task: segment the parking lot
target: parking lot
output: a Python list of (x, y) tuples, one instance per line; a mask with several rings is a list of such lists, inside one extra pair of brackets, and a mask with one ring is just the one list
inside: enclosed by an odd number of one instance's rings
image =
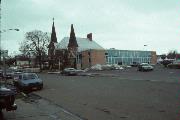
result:
[(3, 111), (4, 115), (4, 119), (31, 120), (37, 119), (41, 120), (62, 120), (60, 119), (69, 120), (73, 119), (92, 120), (178, 120), (179, 118), (178, 114), (180, 109), (179, 106), (179, 86), (180, 78), (179, 69), (168, 69), (161, 66), (155, 66), (154, 71), (146, 72), (140, 72), (135, 68), (127, 68), (123, 70), (103, 71), (89, 71), (86, 75), (80, 76), (62, 76), (58, 74), (52, 74), (42, 73), (39, 75), (44, 81), (44, 90), (34, 92), (34, 94), (40, 97), (40, 99), (33, 101), (29, 102), (19, 99), (17, 100), (17, 104), (19, 108), (17, 111), (7, 113)]

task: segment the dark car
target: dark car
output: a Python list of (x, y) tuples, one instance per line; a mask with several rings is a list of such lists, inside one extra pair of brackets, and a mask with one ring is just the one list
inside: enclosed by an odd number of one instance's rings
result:
[(132, 62), (134, 63), (130, 64), (130, 66), (134, 67), (138, 67), (139, 63), (135, 62)]
[(4, 78), (3, 77), (3, 70), (0, 70), (0, 79)]
[(6, 111), (16, 110), (17, 109), (17, 105), (13, 102), (15, 101), (16, 90), (13, 86), (7, 85), (2, 85), (1, 83), (0, 88), (0, 112), (2, 109), (6, 109)]
[(76, 68), (66, 68), (60, 73), (63, 75), (77, 75), (79, 71), (79, 70), (74, 69)]
[(168, 68), (175, 69), (180, 69), (180, 60), (177, 60), (172, 63), (167, 65)]
[(155, 68), (147, 63), (142, 63), (138, 65), (138, 71), (151, 71)]
[(161, 64), (165, 66), (163, 67), (168, 67), (168, 65), (173, 63), (173, 61), (168, 60), (165, 60), (161, 61)]
[(20, 91), (26, 92), (30, 92), (34, 90), (39, 90), (43, 88), (43, 81), (39, 78), (37, 74), (33, 73), (20, 73), (15, 75), (14, 74), (13, 82), (16, 87), (19, 88)]
[(14, 71), (10, 69), (7, 69), (6, 71), (6, 75), (4, 71), (4, 77), (7, 79), (12, 79), (13, 77)]

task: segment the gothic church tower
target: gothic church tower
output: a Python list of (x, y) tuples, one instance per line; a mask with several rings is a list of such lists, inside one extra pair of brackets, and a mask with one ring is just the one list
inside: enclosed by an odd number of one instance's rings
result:
[(76, 67), (76, 63), (77, 65), (76, 61), (77, 63), (76, 58), (78, 50), (78, 45), (76, 39), (75, 32), (74, 31), (73, 24), (71, 25), (71, 29), (70, 36), (68, 46), (68, 51), (69, 53), (68, 58), (70, 62), (69, 63), (69, 67), (77, 68)]
[(54, 23), (54, 17), (53, 20), (52, 30), (50, 44), (48, 46), (48, 52), (49, 64), (50, 70), (53, 66), (53, 64), (55, 60), (55, 44), (57, 43), (57, 39), (56, 34)]

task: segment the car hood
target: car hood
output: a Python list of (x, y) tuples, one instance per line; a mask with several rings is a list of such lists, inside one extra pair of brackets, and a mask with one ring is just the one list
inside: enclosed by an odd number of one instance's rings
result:
[(15, 95), (15, 92), (11, 90), (11, 89), (4, 86), (0, 86), (0, 94), (1, 98), (3, 96)]
[(151, 66), (141, 66), (144, 68), (154, 68)]
[(24, 84), (37, 83), (42, 83), (42, 80), (40, 79), (31, 79), (27, 80), (22, 80), (21, 82)]

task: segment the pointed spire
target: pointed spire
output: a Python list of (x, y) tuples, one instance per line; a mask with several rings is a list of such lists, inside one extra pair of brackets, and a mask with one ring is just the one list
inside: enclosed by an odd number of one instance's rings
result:
[(54, 23), (54, 17), (53, 20), (52, 30), (50, 44), (49, 43), (48, 48), (54, 49), (55, 45), (54, 47), (54, 43), (57, 43), (57, 39), (56, 34)]
[(78, 45), (76, 39), (75, 32), (74, 31), (73, 24), (71, 24), (71, 29), (69, 41), (68, 47), (78, 47)]
[(51, 42), (57, 43), (57, 39), (56, 34), (54, 23), (54, 17), (53, 20), (52, 30), (51, 37)]

